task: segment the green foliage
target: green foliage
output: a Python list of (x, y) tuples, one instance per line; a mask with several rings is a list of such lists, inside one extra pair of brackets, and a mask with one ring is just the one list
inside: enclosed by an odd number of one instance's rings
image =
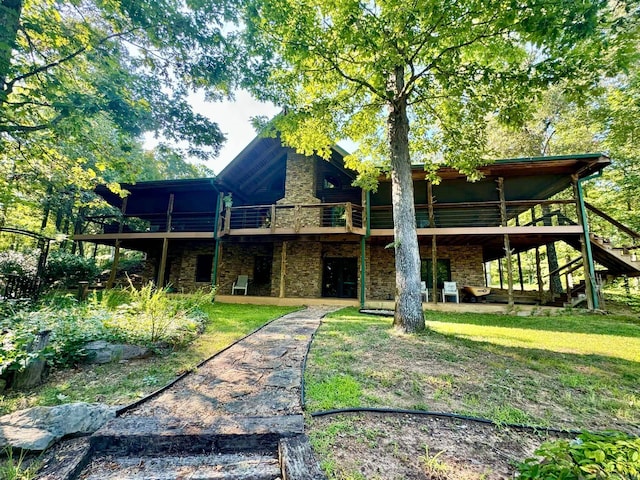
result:
[[(163, 351), (163, 355), (134, 362), (115, 362), (62, 371), (57, 375), (49, 376), (44, 384), (25, 391), (10, 390), (0, 394), (0, 416), (22, 408), (38, 405), (53, 405), (78, 401), (91, 402), (102, 402), (110, 404), (125, 404), (137, 399), (174, 379), (179, 374), (193, 369), (195, 365), (259, 327), (267, 321), (295, 310), (295, 308), (264, 305), (259, 306), (251, 305), (211, 303), (207, 301), (198, 307), (206, 316), (205, 332), (185, 348), (169, 351)], [(171, 295), (171, 300), (192, 302), (191, 295)]]
[(93, 259), (65, 252), (60, 250), (50, 254), (45, 269), (45, 278), (47, 283), (53, 286), (76, 287), (79, 281), (93, 281), (97, 276), (99, 272), (98, 267)]
[(173, 347), (184, 345), (190, 342), (202, 329), (204, 319), (202, 313), (195, 310), (196, 301), (189, 307), (183, 302), (178, 302), (169, 298), (168, 289), (158, 289), (150, 283), (137, 290), (131, 285), (127, 290), (128, 301), (118, 306), (106, 322), (106, 327), (114, 332), (115, 336), (126, 338), (130, 342), (152, 346), (161, 342)]
[[(0, 374), (7, 370), (21, 370), (36, 358), (45, 358), (50, 366), (65, 367), (74, 365), (83, 360), (88, 353), (82, 347), (88, 342), (95, 340), (115, 341), (149, 346), (155, 348), (180, 348), (191, 342), (203, 330), (207, 317), (205, 310), (211, 303), (212, 292), (200, 292), (189, 296), (170, 297), (166, 290), (156, 289), (150, 284), (138, 290), (132, 287), (120, 290), (114, 289), (101, 296), (96, 295), (84, 303), (77, 302), (73, 296), (53, 296), (35, 308), (15, 311), (0, 320), (0, 329), (3, 333), (0, 349)], [(39, 332), (50, 331), (50, 344), (40, 351), (29, 351)]]
[(4, 480), (32, 480), (36, 478), (38, 470), (40, 467), (40, 462), (35, 461), (27, 462), (23, 451), (16, 457), (11, 448), (7, 448), (5, 450), (4, 459), (0, 454), (0, 478)]
[(535, 455), (541, 458), (529, 458), (517, 466), (522, 480), (544, 479), (553, 480), (598, 480), (635, 480), (640, 478), (640, 438), (619, 432), (590, 433), (585, 431), (572, 441), (560, 440), (545, 443), (535, 451)]
[(12, 250), (8, 250), (0, 253), (0, 275), (5, 275), (10, 274), (23, 276), (24, 275), (36, 275), (39, 256), (39, 251), (20, 252)]

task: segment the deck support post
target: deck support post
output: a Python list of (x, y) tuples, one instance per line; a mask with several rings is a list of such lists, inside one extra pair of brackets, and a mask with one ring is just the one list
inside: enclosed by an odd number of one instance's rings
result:
[(214, 222), (214, 239), (215, 237), (214, 256), (212, 270), (211, 282), (212, 288), (215, 288), (217, 284), (218, 274), (218, 268), (220, 252), (220, 217), (222, 206), (222, 200), (223, 194), (219, 193), (216, 205), (215, 217)]
[[(432, 244), (431, 248), (432, 260), (432, 301), (435, 305), (438, 302), (437, 289), (437, 236), (432, 234)], [(433, 202), (434, 202), (432, 182), (427, 182), (427, 189), (428, 210), (429, 220), (429, 224), (431, 228), (435, 228), (435, 218)]]
[(579, 183), (579, 179), (577, 175), (572, 175), (574, 196), (576, 204), (578, 223), (582, 228), (582, 232), (580, 236), (581, 251), (583, 262), (583, 269), (585, 281), (585, 291), (587, 299), (587, 305), (589, 310), (594, 310), (596, 303), (595, 294), (592, 282), (593, 278), (592, 273), (593, 267), (588, 243), (590, 240), (588, 233), (588, 227), (586, 224), (586, 213), (583, 205), (583, 201)]
[(283, 241), (282, 248), (281, 258), (280, 281), (279, 298), (285, 298), (285, 290), (286, 268), (287, 242), (287, 241)]
[[(508, 306), (512, 308), (514, 304), (513, 287), (513, 262), (509, 236), (508, 234), (504, 234), (504, 249), (506, 254), (507, 262), (508, 297)], [(498, 187), (500, 202), (501, 226), (506, 227), (507, 225), (507, 213), (504, 189), (504, 177), (498, 177)]]
[[(521, 255), (519, 251), (517, 254), (517, 261), (519, 278), (520, 288), (521, 292), (524, 292), (524, 284), (523, 277), (522, 264)], [(516, 226), (520, 226), (519, 217), (520, 216), (516, 216), (515, 219)]]
[(541, 304), (544, 302), (544, 287), (541, 268), (541, 260), (540, 249), (537, 245), (535, 253), (536, 259), (536, 274), (538, 286), (539, 299)]
[[(120, 255), (120, 239), (116, 239), (115, 244), (114, 257), (110, 273), (109, 278), (106, 285), (106, 289), (111, 289), (114, 285), (117, 273), (117, 268), (119, 263)], [(123, 219), (126, 212), (127, 202), (128, 197), (123, 198), (121, 209), (122, 217), (119, 223), (118, 232), (120, 235), (123, 231), (124, 227)]]
[(168, 254), (168, 241), (169, 241), (167, 237), (163, 238), (163, 243), (161, 256), (160, 263), (158, 271), (157, 281), (156, 283), (158, 288), (164, 288), (164, 279), (165, 275), (167, 258)]

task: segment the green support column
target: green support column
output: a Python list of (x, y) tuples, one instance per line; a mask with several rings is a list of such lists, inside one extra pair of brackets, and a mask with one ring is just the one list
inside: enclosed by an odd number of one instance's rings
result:
[(211, 280), (212, 288), (216, 285), (218, 273), (219, 250), (220, 240), (218, 234), (219, 218), (220, 214), (221, 200), (222, 194), (219, 194), (217, 203), (216, 204), (216, 210), (214, 224), (214, 231), (215, 245), (213, 265)]
[(365, 200), (366, 232), (364, 237), (361, 238), (361, 269), (360, 276), (361, 274), (360, 283), (360, 307), (365, 308), (366, 292), (366, 239), (368, 239), (370, 235), (370, 192), (367, 190)]
[(590, 236), (588, 220), (584, 203), (584, 198), (582, 186), (582, 182), (602, 176), (602, 172), (597, 172), (599, 173), (586, 177), (577, 179), (576, 183), (581, 221), (583, 228), (585, 240), (585, 246), (587, 258), (589, 281), (587, 282), (590, 289), (594, 310), (600, 309), (599, 300), (595, 283), (595, 271)]

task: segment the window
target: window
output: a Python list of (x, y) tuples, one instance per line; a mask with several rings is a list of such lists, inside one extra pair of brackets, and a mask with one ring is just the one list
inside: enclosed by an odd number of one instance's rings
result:
[(323, 189), (339, 189), (341, 188), (341, 184), (340, 180), (336, 177), (332, 175), (325, 175), (323, 181)]
[(196, 275), (195, 282), (210, 282), (211, 280), (213, 261), (213, 254), (206, 254), (204, 255), (197, 255), (196, 260)]
[(255, 259), (254, 266), (253, 283), (258, 285), (262, 285), (270, 283), (271, 279), (271, 270), (272, 258), (267, 256), (256, 256)]
[[(449, 259), (437, 259), (437, 288), (443, 288), (444, 281), (451, 281), (451, 267)], [(421, 280), (426, 282), (427, 288), (431, 289), (433, 284), (432, 263), (432, 259), (421, 260)]]

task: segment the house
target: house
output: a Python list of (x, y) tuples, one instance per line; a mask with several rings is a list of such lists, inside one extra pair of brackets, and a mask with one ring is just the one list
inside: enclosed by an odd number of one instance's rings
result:
[[(158, 181), (124, 186), (131, 194), (123, 199), (102, 187), (96, 191), (122, 212), (121, 220), (100, 218), (103, 225), (97, 233), (76, 235), (74, 240), (95, 242), (146, 252), (148, 279), (186, 291), (212, 284), (218, 285), (218, 296), (231, 295), (234, 283), (242, 275), (249, 276), (248, 296), (278, 299), (339, 299), (363, 306), (394, 299), (395, 286), (393, 227), (390, 179), (381, 176), (378, 191), (370, 194), (352, 185), (356, 173), (344, 166), (345, 151), (334, 146), (330, 160), (304, 156), (282, 146), (278, 138), (257, 137), (214, 179)], [(588, 232), (587, 209), (605, 215), (583, 202), (581, 182), (605, 168), (611, 161), (600, 153), (579, 155), (499, 160), (481, 169), (483, 180), (471, 183), (453, 168), (441, 168), (438, 173), (442, 180), (437, 186), (427, 182), (421, 165), (414, 168), (416, 223), (419, 240), (423, 279), (430, 290), (441, 288), (444, 281), (454, 281), (459, 285), (485, 286), (488, 262), (507, 257), (507, 294), (512, 302), (516, 254), (563, 241), (580, 252), (577, 259), (551, 273), (566, 273), (582, 267), (587, 273), (585, 287), (590, 306), (598, 306), (591, 280), (595, 280), (594, 259), (611, 275), (640, 275), (640, 271), (629, 255), (616, 251)], [(527, 294), (538, 302), (550, 298), (542, 289)]]

